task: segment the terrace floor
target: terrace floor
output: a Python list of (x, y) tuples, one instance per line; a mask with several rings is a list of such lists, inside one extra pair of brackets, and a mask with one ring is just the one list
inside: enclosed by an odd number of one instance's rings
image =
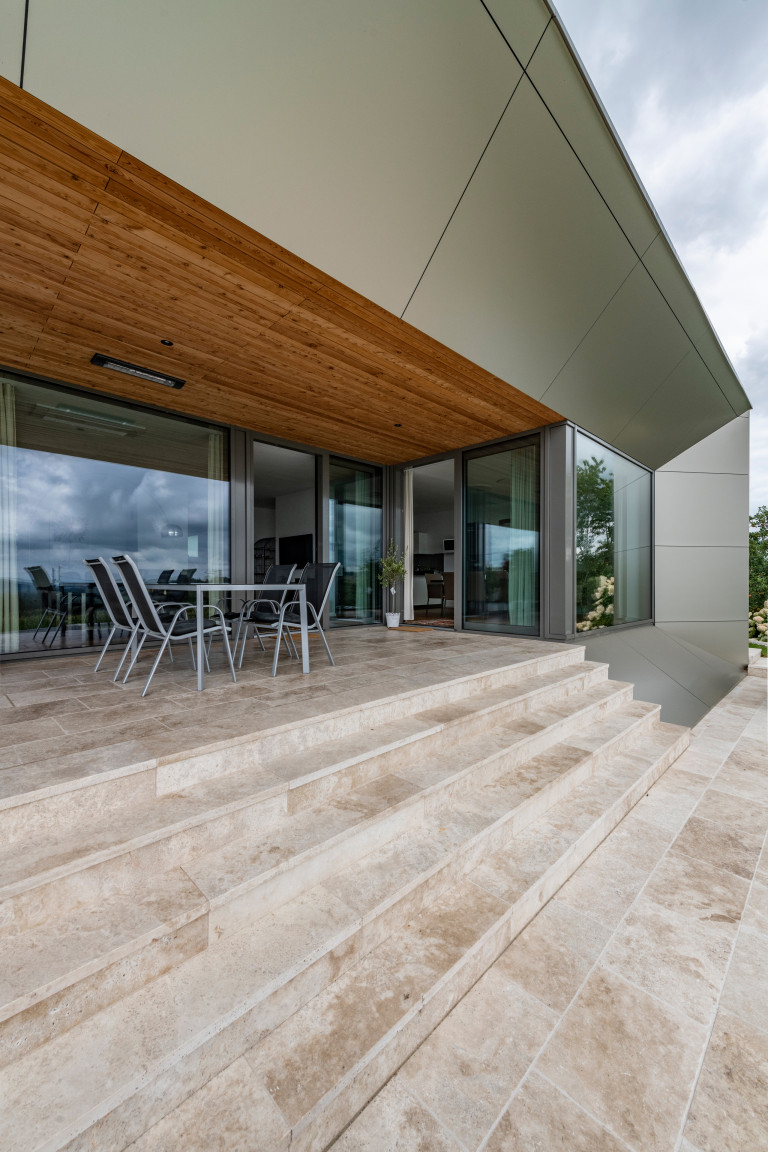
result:
[(757, 1152), (768, 1147), (768, 755), (765, 679), (747, 677), (695, 727), (689, 748), (517, 938), (332, 1146), (334, 1152), (598, 1152)]
[(176, 650), (174, 664), (164, 659), (145, 698), (140, 697), (154, 654), (143, 654), (126, 685), (111, 682), (121, 651), (109, 652), (99, 672), (93, 672), (96, 656), (91, 653), (0, 664), (0, 798), (33, 788), (44, 788), (77, 776), (112, 770), (142, 761), (172, 759), (280, 725), (484, 670), (506, 665), (563, 647), (534, 640), (422, 630), (349, 627), (328, 632), (336, 667), (330, 667), (318, 637), (310, 635), (311, 673), (303, 676), (297, 662), (281, 656), (276, 678), (270, 677), (271, 662), (251, 640), (236, 685), (232, 682), (220, 644), (214, 643), (204, 693), (198, 693), (189, 653), (183, 645)]
[[(334, 1152), (551, 1152), (754, 1152), (768, 1146), (768, 745), (765, 679), (749, 676), (693, 729), (691, 745), (528, 926), (334, 1143)], [(252, 649), (234, 686), (215, 647), (205, 693), (197, 694), (189, 656), (180, 650), (173, 665), (165, 662), (142, 701), (143, 675), (134, 673), (126, 686), (111, 684), (115, 656), (96, 674), (92, 654), (0, 666), (0, 800), (140, 762), (169, 760), (277, 726), (560, 649), (538, 641), (446, 632), (349, 628), (329, 634), (337, 667), (330, 668), (316, 639), (312, 640), (312, 675), (306, 676), (286, 657), (272, 680), (269, 660)], [(231, 1152), (225, 1142), (209, 1148)]]

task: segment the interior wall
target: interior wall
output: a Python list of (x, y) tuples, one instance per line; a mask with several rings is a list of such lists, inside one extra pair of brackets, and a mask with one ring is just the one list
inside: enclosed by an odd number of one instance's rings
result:
[(747, 628), (748, 584), (749, 414), (734, 420), (671, 461), (655, 474), (655, 620), (658, 627), (681, 642), (708, 652), (740, 668), (747, 660), (748, 639)]
[(312, 534), (314, 544), (315, 524), (315, 493), (314, 488), (310, 488), (278, 496), (275, 501), (275, 534), (279, 540), (282, 536), (292, 536), (308, 534)]

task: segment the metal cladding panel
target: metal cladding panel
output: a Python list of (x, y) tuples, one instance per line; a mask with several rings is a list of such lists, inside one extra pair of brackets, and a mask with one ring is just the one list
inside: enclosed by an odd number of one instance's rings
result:
[(661, 468), (659, 472), (723, 473), (747, 476), (749, 470), (750, 421), (748, 413), (736, 420), (732, 420), (705, 439), (703, 438), (692, 447), (672, 460)]
[(745, 620), (747, 613), (747, 589), (748, 549), (746, 544), (742, 547), (673, 547), (657, 546), (655, 552), (655, 590), (656, 604), (655, 617), (658, 622)]
[(596, 435), (610, 442), (628, 425), (635, 414), (672, 373), (690, 349), (690, 343), (644, 268), (638, 263), (620, 287), (549, 388), (543, 393), (544, 402), (567, 415)]
[[(404, 315), (405, 319), (532, 396), (541, 397), (637, 262), (635, 253), (528, 80), (523, 78)], [(566, 410), (565, 414), (579, 423), (579, 411)]]
[(748, 647), (748, 630), (746, 620), (737, 621), (726, 621), (696, 622), (684, 621), (673, 623), (658, 623), (657, 628), (680, 642), (706, 651), (732, 664), (741, 671), (746, 659), (745, 653)]
[(29, 91), (390, 311), (401, 313), (519, 78), (521, 68), (481, 4), (458, 0), (329, 0), (229, 0), (225, 5), (203, 0), (135, 0), (125, 4), (88, 0), (36, 0), (30, 7), (26, 86)]
[(639, 255), (647, 249), (659, 232), (658, 221), (644, 197), (638, 194), (637, 183), (614, 136), (603, 118), (597, 112), (593, 98), (557, 26), (554, 22), (549, 25), (528, 67), (528, 75)]
[(744, 670), (713, 654), (682, 642), (659, 627), (647, 626), (577, 638), (576, 643), (585, 645), (587, 659), (608, 664), (610, 678), (632, 682), (638, 699), (660, 704), (662, 721), (692, 726), (744, 676)]
[(523, 66), (527, 65), (550, 19), (549, 10), (541, 0), (485, 0), (485, 5), (498, 25), (502, 33)]
[(25, 0), (0, 0), (0, 74), (15, 83), (19, 83), (21, 68)]
[(692, 348), (614, 439), (615, 446), (651, 468), (658, 468), (670, 462), (670, 467), (681, 448), (702, 441), (728, 421), (733, 422), (733, 411), (715, 381), (706, 371), (697, 352)]
[[(669, 472), (658, 477), (656, 488), (655, 513), (655, 537), (657, 546), (684, 547), (744, 547), (745, 521), (749, 495), (749, 476), (742, 475), (684, 472)], [(741, 509), (745, 515), (736, 515), (736, 509)], [(680, 514), (680, 509), (685, 509), (685, 515)]]

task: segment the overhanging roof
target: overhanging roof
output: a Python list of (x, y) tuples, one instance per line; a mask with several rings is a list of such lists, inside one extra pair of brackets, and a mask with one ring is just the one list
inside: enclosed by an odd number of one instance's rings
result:
[[(529, 429), (560, 419), (558, 413), (450, 350), (7, 81), (0, 79), (0, 363), (49, 377), (383, 463), (403, 461)], [(95, 351), (184, 378), (186, 386), (177, 392), (91, 365)]]

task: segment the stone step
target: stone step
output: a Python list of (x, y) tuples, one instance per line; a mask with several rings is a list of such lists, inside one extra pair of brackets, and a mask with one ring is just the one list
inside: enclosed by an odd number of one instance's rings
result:
[[(604, 682), (551, 709), (529, 713), (524, 720), (457, 743), (450, 751), (403, 769), (401, 777), (389, 774), (314, 809), (302, 810), (256, 841), (251, 837), (236, 840), (159, 876), (149, 875), (133, 891), (112, 893), (89, 905), (53, 916), (40, 926), (8, 938), (0, 951), (3, 993), (0, 997), (0, 1065), (138, 986), (143, 972), (160, 973), (178, 956), (182, 958), (246, 924), (409, 829), (418, 841), (426, 821), (453, 801), (467, 799), (478, 845), (513, 816), (519, 823), (552, 802), (569, 782), (576, 783), (613, 750), (639, 741), (658, 716), (658, 706), (630, 701), (631, 687)], [(472, 847), (472, 839), (454, 847), (457, 857)]]
[[(311, 699), (296, 707), (308, 709), (308, 714), (277, 725), (274, 716), (284, 714), (281, 707), (249, 708), (248, 715), (238, 721), (248, 729), (228, 739), (203, 740), (195, 719), (200, 710), (180, 712), (175, 720), (164, 717), (165, 730), (148, 734), (144, 723), (141, 736), (133, 738), (128, 725), (117, 742), (111, 729), (108, 748), (99, 732), (89, 733), (85, 746), (69, 751), (78, 741), (71, 737), (56, 741), (32, 742), (23, 746), (24, 761), (5, 767), (0, 780), (0, 838), (8, 842), (50, 832), (109, 811), (120, 812), (127, 803), (140, 802), (150, 796), (175, 792), (198, 782), (259, 765), (264, 761), (299, 754), (332, 740), (355, 736), (394, 721), (405, 720), (417, 713), (520, 683), (583, 663), (583, 649), (558, 647), (553, 651), (382, 698), (369, 686), (365, 691), (371, 698), (328, 712)], [(202, 712), (207, 717), (212, 709), (203, 701)], [(184, 738), (192, 723), (192, 738)], [(209, 725), (220, 734), (221, 725)]]
[[(14, 809), (19, 819), (8, 847), (0, 853), (0, 915), (9, 934), (35, 927), (57, 912), (71, 910), (130, 886), (145, 874), (162, 871), (242, 836), (259, 836), (303, 806), (318, 802), (339, 786), (348, 787), (384, 773), (393, 756), (400, 762), (444, 746), (447, 741), (524, 717), (533, 707), (555, 708), (593, 686), (611, 695), (616, 691), (631, 692), (631, 686), (611, 687), (606, 679), (607, 666), (582, 662), (454, 703), (446, 716), (432, 708), (416, 714), (411, 720), (385, 722), (366, 732), (361, 745), (347, 741), (346, 747), (333, 737), (294, 757), (286, 756), (281, 742), (273, 745), (279, 756), (262, 755), (253, 766), (158, 796), (148, 795), (132, 803), (126, 796), (117, 814), (111, 808), (88, 821), (85, 810), (77, 824), (48, 828), (44, 834), (33, 835), (35, 814), (26, 822), (24, 809)], [(23, 843), (13, 841), (25, 832)], [(82, 791), (74, 797), (83, 802)]]
[[(248, 1079), (247, 1100), (265, 1109), (258, 1147), (264, 1152), (286, 1147), (320, 1150), (333, 1139), (688, 744), (688, 732), (655, 722), (631, 749), (597, 756), (597, 768), (546, 811), (517, 826), (508, 806), (515, 773), (449, 799), (414, 837), (387, 848), (400, 868), (388, 869), (382, 848), (270, 913), (9, 1065), (0, 1075), (3, 1100), (2, 1145), (18, 1152), (84, 1152), (88, 1148), (119, 1150), (138, 1140), (135, 1152), (194, 1145), (174, 1138), (175, 1108), (195, 1109), (207, 1096), (193, 1094), (219, 1077), (231, 1087), (243, 1073)], [(440, 852), (453, 860), (484, 829), (494, 829), (475, 856), (466, 851), (462, 865), (440, 865)], [(146, 1131), (154, 1125), (170, 1127), (170, 1133)]]

